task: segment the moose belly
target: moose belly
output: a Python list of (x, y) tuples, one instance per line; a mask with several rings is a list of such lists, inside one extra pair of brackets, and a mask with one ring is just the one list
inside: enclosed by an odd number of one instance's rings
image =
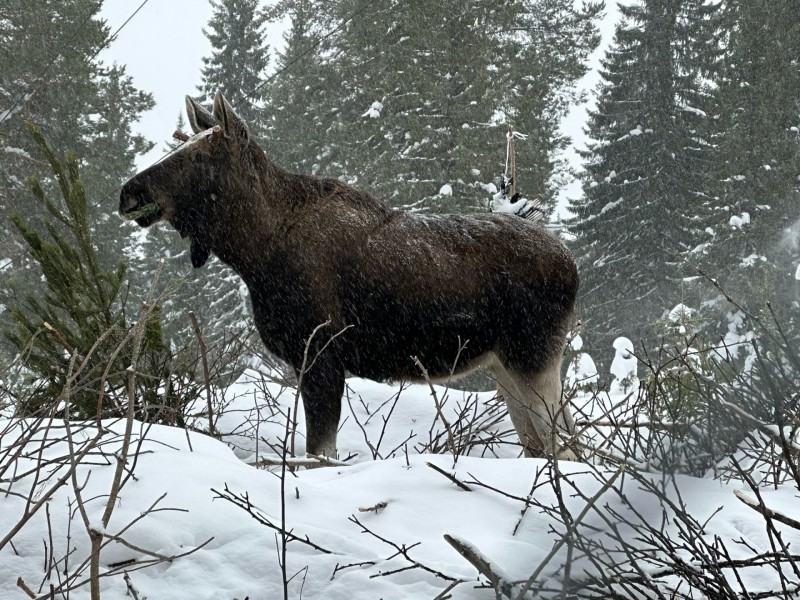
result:
[(374, 296), (356, 306), (345, 306), (345, 318), (351, 326), (344, 337), (342, 349), (345, 366), (350, 372), (362, 377), (378, 380), (422, 379), (422, 366), (434, 380), (475, 368), (482, 358), (494, 349), (497, 337), (497, 323), (493, 321), (491, 314), (480, 302), (455, 299), (410, 300), (402, 297), (388, 295)]

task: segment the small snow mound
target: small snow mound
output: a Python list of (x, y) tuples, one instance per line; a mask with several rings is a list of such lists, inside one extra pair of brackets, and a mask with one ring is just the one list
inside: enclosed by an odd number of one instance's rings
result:
[(617, 337), (613, 343), (613, 347), (617, 352), (617, 354), (622, 354), (625, 358), (629, 358), (633, 353), (634, 347), (630, 339), (623, 337)]
[(734, 215), (730, 218), (729, 222), (729, 226), (733, 229), (740, 229), (745, 225), (750, 223), (750, 215), (748, 212), (744, 212), (740, 215)]
[(566, 381), (567, 388), (571, 388), (577, 385), (583, 389), (598, 382), (599, 378), (598, 370), (594, 361), (588, 353), (579, 353), (570, 363), (567, 370)]
[(610, 368), (610, 372), (613, 378), (609, 391), (612, 393), (626, 393), (638, 386), (637, 369), (637, 358), (633, 355), (634, 349), (633, 344), (630, 339), (623, 337), (617, 337), (613, 344), (616, 354), (613, 360)]
[(365, 117), (373, 118), (373, 119), (381, 117), (381, 112), (383, 108), (383, 104), (379, 101), (374, 101), (369, 108), (362, 116)]
[(443, 196), (452, 196), (453, 194), (453, 190), (451, 185), (449, 184), (446, 184), (442, 185), (438, 193), (438, 195)]
[(579, 351), (583, 347), (583, 343), (582, 339), (580, 335), (575, 335), (575, 337), (571, 340), (570, 344), (570, 348), (574, 351)]
[(669, 321), (675, 324), (683, 323), (693, 315), (697, 311), (681, 303), (680, 303), (672, 309), (668, 315)]

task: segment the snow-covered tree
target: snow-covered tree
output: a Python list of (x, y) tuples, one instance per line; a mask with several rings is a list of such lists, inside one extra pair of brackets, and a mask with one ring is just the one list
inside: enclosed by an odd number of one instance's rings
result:
[(266, 86), (265, 137), (268, 141), (265, 147), (275, 162), (287, 169), (303, 173), (320, 174), (321, 163), (325, 162), (330, 150), (329, 136), (337, 121), (330, 95), (336, 96), (339, 85), (331, 68), (329, 34), (337, 25), (330, 9), (330, 2), (318, 0), (282, 0), (269, 10), (269, 19), (288, 21), (289, 26), (284, 35), (284, 47), (276, 57), (276, 73), (273, 80)]
[(131, 125), (152, 103), (151, 97), (135, 88), (122, 66), (105, 67), (95, 56), (108, 41), (111, 31), (98, 15), (100, 4), (92, 0), (66, 0), (59, 2), (27, 2), (20, 0), (0, 0), (0, 214), (0, 263), (4, 268), (0, 292), (0, 319), (4, 319), (2, 307), (15, 297), (19, 301), (37, 278), (17, 230), (11, 227), (6, 215), (15, 212), (31, 217), (43, 212), (42, 206), (32, 202), (25, 181), (28, 176), (38, 176), (47, 189), (53, 184), (51, 175), (42, 161), (34, 158), (34, 146), (23, 125), (26, 118), (36, 123), (56, 147), (74, 151), (81, 157), (92, 225), (102, 239), (100, 260), (109, 266), (119, 259), (125, 240), (118, 232), (119, 221), (108, 216), (116, 210), (116, 189), (133, 170), (134, 155), (151, 147), (144, 138), (131, 132)]
[(780, 312), (798, 306), (797, 288), (794, 276), (800, 256), (798, 240), (798, 215), (800, 163), (800, 11), (796, 2), (789, 0), (727, 0), (723, 16), (728, 24), (722, 73), (716, 93), (720, 107), (719, 153), (714, 165), (719, 201), (710, 226), (715, 237), (710, 256), (712, 274), (721, 281), (732, 295), (755, 311), (764, 307), (765, 300), (772, 300), (774, 308)]
[(269, 47), (266, 43), (264, 29), (267, 23), (267, 14), (259, 8), (259, 0), (211, 0), (213, 13), (204, 32), (212, 47), (211, 56), (203, 57), (202, 82), (198, 88), (205, 100), (210, 101), (217, 90), (222, 91), (243, 118), (250, 124), (251, 134), (258, 140), (263, 133), (262, 108), (265, 95), (263, 84), (266, 70), (269, 63)]
[(714, 4), (697, 0), (642, 0), (620, 8), (623, 17), (604, 62), (597, 106), (591, 113), (588, 129), (592, 142), (585, 153), (584, 196), (571, 207), (576, 215), (569, 225), (577, 237), (574, 247), (581, 266), (582, 288), (578, 313), (585, 323), (583, 335), (591, 352), (607, 346), (622, 334), (652, 347), (659, 335), (653, 324), (685, 294), (686, 258), (710, 236), (703, 230), (712, 206), (709, 172), (715, 150), (710, 140), (715, 109), (707, 77), (716, 67), (718, 58), (712, 41), (718, 27)]
[[(167, 330), (175, 344), (182, 346), (192, 341), (195, 336), (188, 314), (194, 312), (202, 327), (206, 343), (216, 355), (227, 338), (250, 329), (249, 304), (246, 291), (239, 277), (229, 268), (214, 257), (200, 269), (192, 269), (188, 256), (188, 244), (170, 232), (157, 227), (150, 230), (142, 241), (143, 248), (140, 254), (150, 260), (142, 272), (153, 271), (155, 257), (164, 257), (168, 263), (167, 273), (173, 280), (175, 291), (165, 305)], [(237, 112), (248, 122), (253, 139), (259, 140), (265, 131), (262, 114), (265, 90), (263, 84), (269, 56), (263, 33), (268, 17), (259, 7), (257, 0), (212, 0), (213, 14), (204, 32), (212, 46), (211, 56), (203, 58), (202, 81), (198, 88), (205, 99), (210, 100), (216, 90), (221, 90), (236, 107)], [(183, 130), (182, 116), (176, 127)]]
[[(518, 144), (517, 178), (526, 193), (547, 202), (552, 199), (553, 154), (561, 142), (554, 132), (572, 94), (572, 86), (585, 70), (585, 58), (598, 42), (594, 22), (601, 6), (592, 2), (577, 10), (571, 1), (555, 0), (544, 3), (517, 1), (507, 3), (450, 1), (433, 3), (416, 0), (399, 3), (386, 0), (370, 3), (369, 11), (360, 11), (358, 2), (343, 0), (328, 5), (338, 27), (336, 34), (322, 40), (318, 29), (293, 28), (289, 46), (295, 52), (312, 47), (315, 40), (323, 41), (313, 61), (303, 60), (303, 69), (286, 78), (284, 72), (273, 82), (274, 98), (300, 97), (315, 108), (313, 113), (302, 116), (317, 146), (312, 160), (318, 172), (342, 177), (397, 206), (441, 211), (486, 210), (487, 188), (503, 172), (508, 123), (523, 132), (532, 134), (524, 144)], [(270, 108), (276, 119), (293, 107), (277, 104)], [(316, 23), (308, 12), (303, 13), (307, 22)], [(296, 144), (305, 145), (305, 136), (298, 136)]]

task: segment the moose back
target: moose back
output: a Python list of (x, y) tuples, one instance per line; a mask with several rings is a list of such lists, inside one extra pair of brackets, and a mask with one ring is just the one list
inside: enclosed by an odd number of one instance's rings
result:
[(376, 380), (420, 380), (422, 365), (434, 382), (484, 367), (493, 375), (527, 455), (555, 454), (574, 456), (564, 445), (574, 431), (572, 415), (562, 403), (560, 368), (578, 285), (575, 263), (561, 243), (538, 225), (513, 215), (489, 214), (434, 216), (401, 212), (340, 181), (289, 173), (274, 164), (249, 136), (247, 126), (218, 91), (211, 112), (187, 97), (188, 120), (195, 134), (164, 159), (131, 178), (121, 189), (119, 213), (145, 227), (164, 219), (190, 241), (191, 262), (200, 268), (212, 253), (237, 272), (249, 289), (256, 326), (267, 349), (293, 366), (298, 373), (306, 417), (306, 451), (334, 458), (345, 372)]

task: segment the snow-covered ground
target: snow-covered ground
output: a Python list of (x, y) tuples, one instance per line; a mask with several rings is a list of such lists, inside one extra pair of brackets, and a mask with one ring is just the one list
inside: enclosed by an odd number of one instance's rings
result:
[[(668, 480), (656, 473), (634, 476), (610, 466), (560, 462), (558, 477), (546, 460), (521, 458), (512, 427), (490, 393), (465, 393), (419, 385), (401, 387), (349, 379), (339, 439), (340, 459), (353, 455), (345, 464), (281, 474), (280, 467), (257, 468), (249, 464), (282, 452), (287, 408), (295, 409), (295, 393), (249, 371), (225, 393), (226, 410), (217, 425), (224, 441), (166, 426), (135, 424), (136, 459), (127, 464), (132, 475), (123, 487), (105, 533), (108, 542), (101, 553), (102, 597), (121, 598), (126, 594), (125, 569), (140, 598), (264, 600), (283, 597), (280, 527), (291, 533), (285, 549), (289, 598), (362, 599), (496, 598), (485, 577), (445, 539), (446, 535), (477, 554), (503, 582), (524, 582), (536, 572), (533, 589), (558, 589), (568, 561), (572, 580), (582, 580), (598, 566), (563, 542), (564, 525), (558, 509), (555, 481), (559, 481), (564, 506), (610, 559), (621, 542), (636, 547), (636, 524), (660, 522), (663, 510), (648, 487), (659, 488), (692, 518), (706, 523), (704, 535), (733, 549), (732, 560), (770, 551), (770, 538), (762, 516), (735, 498), (734, 490), (752, 494), (744, 484), (681, 476)], [(82, 566), (89, 553), (89, 539), (76, 506), (73, 480), (67, 479), (0, 551), (0, 599), (26, 598), (18, 577), (38, 596)], [(23, 446), (14, 445), (27, 422), (0, 420), (0, 538), (6, 537), (35, 502), (46, 496), (70, 461), (62, 422), (54, 421)], [(91, 526), (99, 529), (116, 463), (124, 422), (104, 422), (107, 431), (76, 472)], [(797, 489), (787, 485), (761, 491), (768, 506), (787, 515), (797, 514)], [(766, 567), (743, 569), (744, 585), (753, 593), (780, 588), (776, 574)], [(72, 425), (73, 456), (96, 435), (94, 424)], [(664, 532), (679, 537), (681, 518), (663, 521)], [(800, 532), (785, 528), (783, 540), (793, 548), (800, 543)], [(70, 600), (89, 598), (88, 584), (69, 593)], [(441, 403), (453, 439), (437, 415), (436, 402)], [(295, 453), (303, 452), (301, 412)], [(638, 565), (647, 574), (656, 569), (640, 557)], [(454, 458), (451, 448), (472, 454)], [(466, 490), (433, 467), (453, 476)], [(609, 399), (613, 405), (624, 402), (621, 396)], [(157, 558), (184, 555), (161, 563)], [(87, 568), (77, 580), (89, 577)]]

